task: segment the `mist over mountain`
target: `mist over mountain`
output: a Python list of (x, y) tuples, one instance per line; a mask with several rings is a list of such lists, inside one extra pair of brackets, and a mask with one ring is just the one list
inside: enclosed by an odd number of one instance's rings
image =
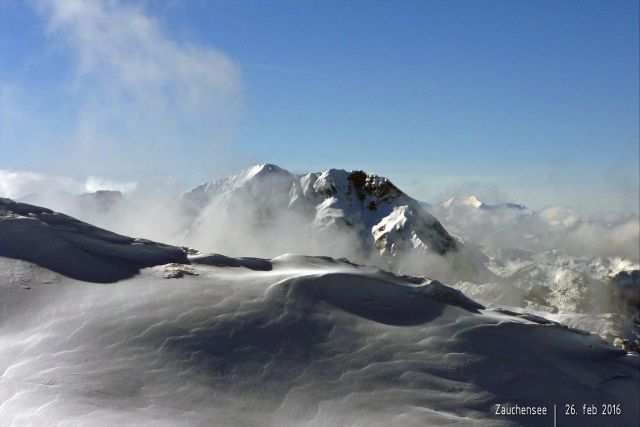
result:
[[(4, 319), (0, 327), (0, 397), (0, 421), (8, 425), (63, 425), (74, 422), (85, 425), (204, 426), (213, 422), (227, 426), (334, 425), (404, 425), (540, 426), (552, 421), (552, 406), (572, 398), (600, 405), (615, 401), (616, 423), (632, 423), (638, 416), (639, 356), (612, 346), (599, 337), (529, 313), (487, 307), (437, 280), (391, 273), (377, 268), (328, 257), (285, 255), (268, 259), (231, 257), (218, 254), (186, 255), (186, 249), (115, 234), (49, 209), (0, 199), (0, 311)], [(500, 408), (534, 404), (546, 410), (538, 417), (500, 414)], [(560, 420), (599, 426), (603, 416), (557, 414)], [(616, 278), (624, 283), (635, 280), (624, 274)]]
[(113, 282), (135, 276), (142, 268), (174, 262), (183, 263), (188, 261), (183, 251), (177, 248), (141, 239), (135, 239), (110, 232), (82, 222), (63, 214), (48, 209), (0, 198), (0, 257), (8, 257), (27, 261), (55, 272), (79, 280), (104, 283)]
[(400, 2), (334, 1), (0, 0), (0, 427), (616, 427), (637, 425), (640, 418), (640, 103), (638, 50), (640, 2), (635, 1), (537, 2), (408, 0)]
[[(54, 393), (7, 388), (15, 409), (0, 411), (0, 415), (13, 423), (26, 410), (34, 419), (73, 419), (73, 408), (89, 411), (72, 390), (97, 390), (129, 405), (126, 417), (137, 424), (161, 425), (160, 412), (176, 426), (175, 402), (161, 386), (166, 380), (188, 391), (177, 407), (192, 414), (183, 425), (206, 425), (212, 417), (223, 417), (225, 425), (297, 423), (355, 422), (355, 418), (373, 425), (399, 415), (393, 406), (367, 404), (368, 399), (342, 402), (342, 397), (375, 387), (370, 400), (393, 392), (414, 402), (400, 425), (443, 424), (444, 418), (420, 415), (423, 407), (441, 406), (463, 425), (462, 412), (471, 411), (475, 423), (512, 425), (512, 421), (487, 415), (500, 400), (547, 402), (575, 395), (575, 383), (591, 372), (596, 383), (623, 369), (624, 375), (605, 392), (622, 403), (634, 400), (637, 354), (640, 349), (640, 288), (637, 215), (582, 216), (567, 207), (549, 207), (535, 212), (518, 203), (488, 204), (474, 196), (454, 197), (436, 204), (417, 201), (388, 179), (372, 173), (332, 169), (318, 173), (294, 174), (272, 163), (252, 166), (230, 177), (207, 182), (185, 192), (179, 186), (139, 183), (123, 191), (105, 189), (89, 192), (83, 187), (33, 187), (19, 200), (51, 206), (100, 228), (50, 209), (3, 199), (0, 220), (0, 280), (9, 334), (18, 329), (26, 337), (45, 331), (55, 337), (73, 328), (72, 338), (26, 348), (30, 339), (4, 335), (8, 350), (0, 355), (8, 379), (60, 384)], [(519, 375), (524, 366), (544, 376), (576, 371), (575, 378), (557, 383), (554, 398), (537, 395), (533, 388), (547, 389)], [(90, 422), (118, 419), (111, 405), (96, 397)], [(455, 382), (455, 388), (479, 393), (475, 404), (454, 397), (432, 382)], [(30, 412), (27, 399), (60, 400), (67, 402), (41, 414)], [(433, 379), (395, 388), (405, 372), (417, 369)], [(444, 356), (463, 349), (466, 367), (455, 379), (441, 373), (462, 366)], [(222, 400), (201, 397), (201, 392), (254, 405), (250, 412), (233, 406), (221, 411)], [(435, 371), (411, 360), (413, 350), (426, 355), (427, 360), (445, 359)], [(345, 368), (396, 379), (372, 382), (367, 374), (350, 374), (350, 381), (338, 380)], [(320, 399), (328, 409), (311, 420), (298, 413), (315, 407)], [(40, 326), (15, 326), (31, 313), (42, 311)], [(79, 280), (113, 284), (116, 294), (89, 288)], [(129, 395), (138, 395), (159, 409), (150, 411), (130, 403)], [(64, 295), (72, 295), (75, 302), (63, 313), (52, 311)], [(94, 364), (54, 356), (60, 351), (94, 359)], [(581, 393), (582, 398), (600, 402), (601, 386)], [(488, 373), (479, 386), (466, 382), (480, 368)], [(493, 330), (486, 336), (460, 325), (469, 322)], [(367, 351), (372, 342), (398, 349), (390, 352)], [(545, 350), (528, 359), (514, 358), (514, 354), (528, 354), (535, 345)], [(81, 366), (86, 375), (70, 380), (73, 367)], [(325, 384), (317, 374), (328, 370), (335, 378)], [(135, 319), (136, 325), (129, 336), (123, 319)], [(163, 350), (149, 362), (145, 355), (159, 345)], [(56, 362), (59, 374), (49, 375), (50, 364), (44, 357)], [(61, 326), (67, 319), (77, 319), (83, 326)], [(533, 419), (523, 419), (514, 425), (541, 425)], [(271, 394), (269, 400), (249, 392), (255, 389)], [(633, 404), (626, 403), (625, 416), (635, 416)], [(99, 352), (104, 345), (112, 349), (106, 358)], [(298, 397), (286, 397), (299, 388), (305, 391)], [(23, 354), (24, 368), (14, 356), (15, 352)], [(254, 369), (263, 369), (263, 375), (255, 378)], [(553, 328), (540, 336), (539, 327)], [(517, 380), (500, 381), (504, 374)], [(320, 331), (339, 330), (338, 336)], [(266, 422), (263, 411), (274, 414)], [(354, 338), (364, 347), (353, 348)], [(486, 362), (468, 364), (477, 357)], [(323, 361), (327, 357), (343, 367)], [(465, 338), (450, 341), (451, 334)]]
[[(640, 329), (634, 320), (640, 317), (640, 307), (634, 295), (640, 288), (634, 272), (639, 270), (639, 219), (633, 215), (582, 216), (570, 208), (550, 207), (535, 212), (518, 203), (488, 204), (474, 196), (454, 197), (440, 203), (425, 204), (412, 198), (386, 178), (359, 171), (330, 170), (316, 173), (293, 174), (273, 164), (251, 166), (230, 177), (204, 183), (186, 192), (175, 187), (144, 184), (124, 193), (101, 192), (74, 196), (66, 193), (31, 195), (26, 200), (51, 202), (50, 206), (122, 234), (140, 235), (150, 239), (236, 257), (274, 257), (287, 253), (338, 257), (362, 264), (375, 265), (397, 273), (426, 276), (452, 285), (487, 305), (525, 309), (598, 334), (610, 341), (633, 343), (640, 338)], [(630, 283), (624, 286), (616, 278), (621, 274), (629, 275)]]
[[(395, 254), (407, 249), (442, 255), (457, 249), (455, 241), (432, 215), (422, 208), (418, 202), (405, 194), (386, 178), (360, 171), (329, 170), (321, 173), (311, 173), (304, 175), (294, 175), (274, 165), (267, 164), (254, 166), (230, 178), (204, 184), (193, 189), (183, 197), (187, 209), (195, 218), (194, 234), (200, 234), (220, 220), (218, 216), (221, 210), (242, 211), (252, 203), (260, 207), (251, 220), (258, 227), (275, 225), (275, 219), (285, 209), (303, 219), (322, 234), (336, 231), (353, 233), (360, 242), (361, 249), (365, 251), (374, 246), (381, 254)], [(322, 238), (318, 234), (315, 239)]]
[(494, 205), (486, 204), (474, 196), (467, 197), (455, 197), (438, 204), (429, 205), (430, 211), (435, 215), (455, 234), (463, 238), (483, 245), (487, 248), (518, 248), (538, 252), (550, 250), (558, 250), (575, 255), (604, 256), (620, 256), (632, 259), (640, 259), (640, 230), (638, 226), (640, 218), (637, 214), (609, 212), (586, 215), (565, 206), (548, 206), (539, 210), (532, 210), (519, 203), (506, 203)]

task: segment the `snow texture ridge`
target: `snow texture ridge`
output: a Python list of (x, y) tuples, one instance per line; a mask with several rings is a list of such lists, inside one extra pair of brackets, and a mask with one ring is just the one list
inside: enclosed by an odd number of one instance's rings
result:
[[(421, 427), (426, 425), (499, 426), (552, 426), (552, 417), (495, 417), (495, 404), (543, 405), (549, 407), (563, 402), (620, 403), (623, 413), (613, 419), (575, 415), (571, 425), (632, 425), (638, 418), (639, 357), (614, 348), (596, 336), (534, 316), (483, 307), (446, 285), (419, 277), (402, 276), (332, 258), (287, 255), (268, 260), (246, 260), (202, 254), (203, 264), (191, 264), (194, 274), (165, 280), (163, 265), (146, 270), (137, 276), (105, 287), (68, 280), (28, 291), (1, 288), (0, 312), (4, 313), (0, 331), (0, 419), (2, 425), (183, 426), (375, 426)], [(271, 269), (253, 269), (257, 261)], [(559, 418), (559, 425), (569, 425), (567, 418)]]
[[(359, 266), (345, 259), (287, 254), (270, 259), (201, 254), (186, 255), (183, 249), (115, 234), (41, 207), (0, 199), (0, 268), (17, 274), (0, 274), (0, 425), (183, 426), (377, 426), (471, 425), (476, 426), (549, 426), (552, 417), (499, 417), (494, 414), (496, 404), (544, 406), (548, 408), (568, 402), (617, 403), (623, 410), (615, 419), (577, 415), (570, 422), (584, 426), (631, 425), (639, 418), (640, 356), (613, 347), (596, 335), (571, 328), (540, 315), (484, 306), (457, 289), (423, 277), (397, 275), (373, 266)], [(416, 221), (408, 204), (384, 206), (385, 200), (402, 198), (386, 180), (339, 171), (306, 176), (308, 197), (348, 211), (375, 197), (389, 214), (361, 219), (365, 224), (384, 228), (397, 244), (395, 231)], [(636, 277), (626, 272), (631, 265), (621, 260), (607, 268), (593, 267), (625, 286)], [(273, 182), (292, 179), (289, 173), (257, 167), (237, 179), (243, 189), (263, 172), (273, 176)], [(31, 271), (35, 263), (68, 277)], [(420, 221), (433, 225), (429, 216), (418, 215)], [(85, 282), (116, 282), (105, 287)], [(255, 198), (263, 194), (257, 184)]]
[(69, 277), (92, 282), (112, 282), (133, 276), (142, 268), (173, 262), (188, 263), (186, 256), (180, 248), (144, 240), (123, 236), (85, 223), (63, 214), (44, 208), (17, 202), (3, 198), (0, 201), (0, 257), (7, 257), (27, 261)]

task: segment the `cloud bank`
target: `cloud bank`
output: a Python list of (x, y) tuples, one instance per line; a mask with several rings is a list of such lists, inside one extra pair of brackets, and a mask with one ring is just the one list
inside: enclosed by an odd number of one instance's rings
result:
[(593, 213), (587, 216), (571, 208), (560, 206), (549, 206), (537, 211), (500, 207), (493, 209), (479, 209), (467, 206), (459, 206), (453, 209), (445, 209), (438, 205), (430, 207), (430, 211), (439, 218), (447, 229), (467, 241), (482, 245), (487, 250), (514, 248), (535, 252), (558, 250), (574, 255), (587, 256), (618, 256), (634, 260), (640, 259), (640, 217), (635, 212), (607, 212)]
[(66, 176), (59, 175), (45, 174), (27, 171), (7, 170), (0, 169), (0, 197), (6, 197), (14, 199), (19, 199), (36, 195), (42, 196), (53, 195), (57, 193), (65, 193), (70, 195), (103, 190), (119, 191), (124, 193), (134, 191), (137, 187), (139, 183), (133, 181), (123, 182), (103, 178), (94, 176), (90, 176), (83, 181)]

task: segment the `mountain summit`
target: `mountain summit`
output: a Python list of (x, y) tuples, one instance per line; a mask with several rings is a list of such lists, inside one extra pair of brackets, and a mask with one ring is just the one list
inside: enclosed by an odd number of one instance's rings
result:
[[(226, 242), (242, 229), (250, 229), (250, 236), (253, 242), (261, 238), (277, 239), (284, 235), (300, 239), (311, 239), (318, 250), (333, 247), (341, 254), (339, 241), (349, 236), (351, 247), (365, 253), (375, 253), (379, 256), (391, 257), (408, 250), (419, 253), (444, 255), (457, 249), (458, 243), (444, 228), (419, 202), (405, 194), (388, 179), (371, 173), (333, 169), (322, 172), (297, 175), (271, 164), (253, 165), (234, 176), (197, 186), (183, 196), (185, 209), (192, 223), (191, 234), (204, 236), (199, 244), (214, 251), (214, 241), (206, 242), (206, 237), (219, 234), (207, 232), (216, 228), (226, 236)], [(297, 247), (288, 245), (287, 251)]]
[(524, 205), (515, 203), (503, 203), (491, 205), (486, 203), (475, 196), (471, 195), (466, 197), (453, 197), (436, 205), (438, 209), (447, 210), (458, 209), (463, 208), (470, 209), (493, 210), (503, 209), (528, 210)]

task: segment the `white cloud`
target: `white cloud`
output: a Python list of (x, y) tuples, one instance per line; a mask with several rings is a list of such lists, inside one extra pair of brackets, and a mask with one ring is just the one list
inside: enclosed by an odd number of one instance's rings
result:
[(58, 193), (79, 194), (101, 190), (115, 190), (123, 192), (130, 192), (135, 190), (138, 185), (136, 182), (120, 182), (109, 179), (94, 176), (88, 177), (84, 182), (73, 178), (59, 175), (45, 174), (29, 171), (6, 170), (0, 169), (0, 197), (5, 197), (16, 199), (37, 195), (42, 196)]
[(137, 188), (138, 184), (137, 182), (119, 182), (115, 181), (94, 176), (91, 176), (86, 179), (84, 183), (84, 187), (87, 192), (95, 192), (101, 190), (112, 190), (119, 191), (124, 193), (133, 191)]
[(65, 84), (69, 98), (60, 101), (73, 109), (73, 115), (57, 143), (71, 148), (62, 160), (73, 167), (76, 173), (112, 175), (138, 176), (143, 173), (166, 174), (207, 166), (226, 143), (240, 108), (242, 96), (240, 71), (227, 55), (213, 48), (177, 42), (141, 6), (118, 1), (41, 0), (36, 8), (46, 20), (49, 37), (55, 42), (62, 42), (63, 52), (70, 52), (73, 73)]
[(59, 191), (73, 193), (81, 193), (83, 189), (83, 185), (79, 182), (71, 178), (67, 177), (52, 175), (48, 175), (26, 171), (0, 170), (0, 196), (15, 199), (38, 193)]
[(637, 213), (620, 213), (612, 212), (584, 215), (573, 209), (561, 206), (549, 206), (538, 211), (522, 210), (505, 208), (488, 210), (463, 207), (448, 210), (436, 205), (429, 210), (438, 217), (449, 231), (459, 235), (469, 242), (482, 245), (486, 248), (516, 248), (537, 252), (557, 250), (578, 256), (620, 256), (636, 261), (640, 255), (640, 218)]
[(239, 76), (235, 66), (226, 55), (213, 49), (178, 44), (164, 35), (156, 22), (145, 15), (142, 10), (117, 2), (69, 0), (61, 1), (43, 0), (41, 9), (47, 18), (51, 33), (63, 35), (73, 47), (78, 57), (80, 75), (106, 74), (127, 89), (133, 91), (150, 88), (158, 91), (168, 86), (174, 86), (183, 91), (178, 97), (180, 101), (201, 101), (214, 91), (220, 94), (234, 94), (239, 88)]

